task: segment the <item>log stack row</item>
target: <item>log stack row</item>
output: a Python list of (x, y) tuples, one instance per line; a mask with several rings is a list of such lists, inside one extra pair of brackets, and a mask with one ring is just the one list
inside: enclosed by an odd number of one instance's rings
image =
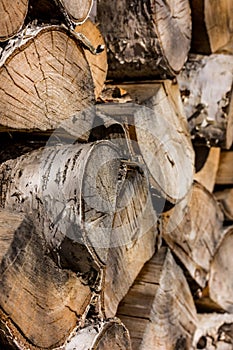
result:
[[(232, 94), (233, 58), (231, 48), (232, 31), (229, 0), (221, 0), (219, 7), (209, 1), (179, 0), (168, 2), (163, 0), (146, 2), (139, 0), (128, 1), (84, 0), (22, 0), (9, 6), (6, 0), (0, 0), (1, 17), (0, 26), (0, 130), (1, 137), (0, 164), (0, 348), (18, 350), (60, 349), (69, 350), (142, 350), (227, 349), (232, 347), (233, 293), (231, 260), (233, 232), (231, 151), (233, 136), (233, 109)], [(219, 21), (212, 23), (214, 5), (218, 10)], [(196, 36), (200, 27), (202, 42)]]

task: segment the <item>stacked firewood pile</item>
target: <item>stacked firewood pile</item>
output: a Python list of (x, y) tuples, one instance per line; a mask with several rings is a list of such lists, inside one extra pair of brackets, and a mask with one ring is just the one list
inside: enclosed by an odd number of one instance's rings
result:
[(233, 153), (232, 149), (233, 133), (233, 32), (231, 0), (193, 0), (155, 1), (99, 0), (93, 4), (91, 0), (20, 0), (9, 5), (8, 0), (0, 0), (1, 17), (0, 24), (0, 244), (0, 349), (129, 350), (159, 350), (232, 349), (233, 345), (233, 241)]

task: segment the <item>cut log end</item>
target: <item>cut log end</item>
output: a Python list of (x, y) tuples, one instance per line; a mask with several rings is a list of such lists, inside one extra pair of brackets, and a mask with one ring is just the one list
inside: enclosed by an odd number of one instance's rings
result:
[(17, 33), (23, 25), (28, 9), (28, 0), (25, 0), (15, 1), (10, 4), (9, 4), (8, 0), (1, 0), (0, 3), (0, 14), (1, 18), (0, 25), (0, 42), (6, 41), (7, 40)]

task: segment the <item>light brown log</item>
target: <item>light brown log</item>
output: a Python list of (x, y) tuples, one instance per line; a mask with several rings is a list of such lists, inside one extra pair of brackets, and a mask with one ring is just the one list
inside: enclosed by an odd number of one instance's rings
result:
[(162, 0), (147, 2), (136, 0), (130, 2), (124, 1), (117, 1), (111, 2), (104, 0), (99, 0), (97, 8), (97, 20), (100, 24), (100, 28), (108, 47), (109, 70), (108, 76), (122, 81), (131, 78), (149, 78), (164, 75), (173, 76), (181, 70), (187, 56), (190, 47), (191, 33), (191, 20), (189, 2), (185, 0), (178, 0), (166, 2)]
[(233, 282), (232, 273), (233, 269), (232, 262), (232, 255), (233, 233), (233, 227), (231, 226), (223, 230), (223, 238), (211, 262), (209, 279), (208, 283), (206, 287), (199, 296), (199, 299), (196, 300), (197, 306), (202, 310), (209, 310), (233, 313)]
[(77, 24), (84, 22), (87, 18), (91, 9), (93, 2), (92, 0), (54, 0), (60, 5), (67, 16), (68, 16), (72, 23)]
[(205, 138), (207, 142), (214, 146), (221, 146), (227, 149), (231, 147), (233, 139), (233, 100), (232, 96), (233, 86), (233, 56), (229, 55), (214, 54), (209, 56), (194, 55), (190, 55), (189, 60), (186, 64), (184, 69), (178, 77), (178, 83), (179, 83), (185, 110), (193, 135), (200, 138)]
[(92, 45), (96, 48), (100, 45), (105, 46), (104, 51), (96, 55), (94, 55), (87, 49), (84, 50), (85, 55), (90, 67), (93, 80), (95, 88), (95, 96), (97, 100), (103, 88), (106, 79), (108, 66), (107, 61), (107, 52), (104, 40), (97, 26), (88, 18), (83, 24), (76, 27), (75, 31), (82, 34), (86, 36), (86, 38), (90, 41)]
[[(147, 176), (143, 169), (135, 163), (129, 164), (122, 161), (120, 151), (110, 141), (103, 141), (95, 144), (77, 145), (66, 145), (41, 149), (11, 161), (2, 164), (0, 168), (1, 206), (20, 211), (29, 212), (36, 210), (43, 225), (48, 222), (48, 226), (43, 228), (44, 239), (55, 262), (63, 268), (68, 269), (85, 276), (86, 282), (97, 295), (101, 294), (102, 306), (102, 312), (108, 316), (114, 316), (120, 300), (126, 293), (144, 264), (153, 254), (155, 249), (157, 233), (156, 225), (157, 219), (151, 203)], [(100, 270), (99, 274), (93, 273), (92, 262)]]
[[(65, 28), (57, 26), (45, 26), (43, 27), (29, 27), (21, 38), (16, 38), (15, 43), (11, 42), (6, 48), (2, 56), (0, 63), (0, 78), (1, 82), (0, 91), (0, 105), (1, 125), (11, 128), (18, 129), (30, 129), (49, 130), (59, 127), (62, 121), (66, 121), (64, 128), (68, 128), (71, 133), (82, 135), (82, 134), (91, 129), (92, 117), (88, 119), (81, 113), (91, 106), (94, 100), (94, 89), (90, 69), (81, 45)], [(88, 139), (85, 134), (84, 139)]]
[(108, 126), (112, 123), (120, 123), (127, 137), (130, 151), (136, 160), (141, 155), (141, 161), (144, 162), (150, 175), (150, 182), (156, 193), (154, 200), (161, 198), (162, 208), (165, 204), (165, 201), (174, 204), (183, 199), (192, 185), (194, 169), (194, 154), (181, 101), (180, 100), (178, 87), (167, 81), (163, 82), (135, 84), (124, 84), (116, 85), (121, 89), (126, 90), (132, 98), (133, 103), (121, 104), (103, 104), (97, 105), (97, 116), (103, 119), (103, 123)]
[(64, 348), (64, 350), (72, 350), (76, 349), (81, 350), (110, 350), (108, 349), (117, 350), (131, 350), (131, 343), (128, 331), (125, 327), (120, 320), (115, 318), (115, 319), (107, 321), (103, 321), (93, 325), (86, 327), (79, 331), (74, 335)]
[[(79, 249), (80, 257), (87, 266), (82, 266), (83, 270), (79, 275), (74, 271), (63, 269), (55, 263), (48, 251), (43, 235), (43, 229), (49, 229), (46, 223), (42, 226), (37, 216), (33, 214), (26, 218), (22, 214), (10, 213), (1, 210), (0, 215), (1, 234), (0, 238), (1, 244), (4, 248), (1, 255), (0, 302), (1, 310), (0, 317), (1, 341), (6, 345), (12, 345), (12, 349), (24, 349), (53, 348), (64, 343), (67, 338), (86, 313), (94, 293), (93, 294), (89, 275), (89, 286), (84, 277), (88, 271), (87, 262), (90, 257), (84, 246)], [(91, 262), (89, 273), (98, 274), (98, 268)]]
[(209, 278), (210, 265), (213, 258), (223, 237), (222, 227), (223, 221), (223, 215), (214, 196), (210, 193), (200, 184), (194, 183), (192, 189), (185, 199), (168, 212), (163, 214), (162, 221), (162, 235), (172, 251), (173, 251), (183, 264), (194, 281), (200, 286), (204, 288)]
[(220, 157), (219, 167), (218, 169), (216, 181), (216, 184), (221, 185), (233, 185), (233, 152), (231, 151), (226, 152), (222, 151)]
[(194, 181), (195, 180), (204, 186), (209, 192), (213, 192), (216, 180), (220, 157), (220, 148), (215, 147), (211, 147), (208, 156), (204, 165), (201, 170), (196, 173), (194, 177)]
[(189, 349), (191, 345), (196, 326), (196, 311), (190, 290), (182, 271), (173, 258), (171, 253), (168, 248), (162, 247), (144, 267), (137, 278), (126, 297), (122, 301), (118, 309), (117, 315), (123, 322), (129, 330), (132, 342), (132, 348), (135, 350), (141, 350), (164, 349), (168, 350), (183, 349)]
[(215, 53), (233, 53), (233, 47), (232, 43), (233, 37), (233, 25), (232, 18), (233, 6), (231, 0), (191, 0), (190, 4), (192, 12), (193, 32), (192, 45), (192, 51), (194, 52), (206, 54)]
[(221, 204), (225, 217), (226, 221), (227, 220), (233, 221), (233, 188), (229, 188), (222, 191), (215, 192), (214, 194), (217, 199)]
[(198, 326), (196, 330), (192, 347), (192, 350), (200, 349), (217, 350), (231, 350), (233, 343), (233, 314), (218, 314), (214, 313), (212, 314), (198, 314)]
[(1, 18), (0, 25), (0, 42), (6, 41), (7, 40), (11, 37), (13, 36), (20, 30), (24, 23), (24, 20), (26, 16), (28, 9), (28, 0), (21, 0), (16, 2), (12, 2), (11, 4), (6, 0), (1, 0), (0, 3), (0, 14)]

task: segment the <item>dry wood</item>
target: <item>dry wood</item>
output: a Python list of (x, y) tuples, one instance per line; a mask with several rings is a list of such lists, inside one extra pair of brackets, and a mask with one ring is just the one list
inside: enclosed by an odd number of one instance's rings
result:
[(76, 349), (81, 350), (131, 350), (131, 343), (128, 331), (119, 319), (115, 319), (107, 321), (98, 323), (87, 327), (79, 331), (65, 346), (64, 350), (72, 350)]
[(85, 21), (87, 18), (91, 9), (93, 2), (92, 0), (55, 0), (56, 4), (57, 3), (61, 6), (64, 13), (68, 17), (71, 22), (75, 24), (79, 24)]
[(179, 349), (189, 349), (191, 344), (196, 326), (196, 312), (191, 293), (182, 271), (176, 263), (171, 254), (168, 248), (162, 247), (144, 267), (127, 295), (122, 301), (119, 307), (117, 315), (123, 322), (129, 330), (132, 342), (132, 348), (135, 350), (141, 350), (164, 349), (168, 350)]
[(232, 273), (233, 269), (232, 262), (232, 255), (233, 233), (233, 226), (226, 228), (223, 232), (223, 238), (212, 260), (210, 268), (210, 272), (208, 284), (204, 290), (200, 293), (199, 298), (196, 302), (198, 306), (201, 310), (225, 311), (233, 313), (233, 282)]
[(223, 236), (222, 227), (223, 219), (223, 215), (214, 196), (210, 193), (201, 184), (194, 183), (193, 188), (186, 198), (169, 211), (163, 214), (162, 221), (162, 234), (165, 240), (168, 244), (170, 248), (177, 256), (184, 265), (195, 282), (204, 289), (209, 277), (210, 265)]
[(233, 219), (233, 190), (231, 187), (230, 189), (226, 189), (222, 191), (215, 192), (214, 194), (218, 201), (221, 203), (222, 207), (225, 217), (226, 220), (228, 220), (232, 221)]
[(178, 81), (183, 99), (186, 114), (193, 134), (199, 137), (203, 137), (214, 146), (217, 145), (228, 149), (231, 147), (233, 139), (233, 56), (229, 55), (214, 54), (210, 56), (191, 55), (184, 69), (178, 77)]
[(211, 146), (208, 156), (204, 165), (200, 171), (195, 174), (194, 179), (205, 187), (209, 192), (213, 192), (216, 180), (220, 157), (220, 148), (212, 147)]
[(100, 27), (108, 47), (109, 68), (108, 77), (121, 80), (131, 78), (149, 78), (165, 74), (172, 76), (180, 71), (186, 59), (190, 47), (191, 33), (191, 22), (189, 2), (185, 0), (178, 0), (166, 2), (161, 0), (147, 2), (139, 0), (134, 0), (130, 2), (125, 0), (110, 2), (106, 0), (99, 0), (97, 8), (97, 19), (100, 23)]
[[(157, 232), (156, 228), (157, 218), (152, 207), (147, 177), (143, 169), (135, 163), (130, 164), (121, 161), (121, 155), (117, 148), (111, 142), (105, 141), (94, 144), (80, 145), (68, 145), (45, 148), (5, 163), (0, 167), (1, 187), (1, 206), (29, 212), (37, 209), (41, 222), (49, 222), (50, 228), (43, 229), (45, 240), (54, 259), (63, 267), (77, 271), (88, 268), (86, 273), (94, 278), (96, 287), (91, 287), (102, 294), (103, 312), (108, 316), (114, 316), (119, 302), (126, 293), (144, 264), (154, 254)], [(82, 246), (90, 255), (88, 259), (101, 268), (102, 274), (100, 280), (91, 274), (88, 263), (84, 262), (80, 250)]]
[(220, 53), (233, 53), (233, 47), (232, 43), (233, 37), (233, 23), (232, 21), (233, 5), (231, 0), (191, 0), (190, 3), (192, 11), (193, 30), (192, 45), (192, 51), (207, 54), (219, 52)]
[[(49, 229), (47, 224), (42, 225), (36, 216), (25, 217), (21, 214), (9, 213), (1, 210), (0, 214), (1, 234), (1, 246), (5, 246), (1, 256), (1, 274), (0, 293), (1, 319), (0, 323), (2, 343), (14, 345), (13, 349), (51, 348), (62, 344), (81, 320), (87, 311), (93, 295), (91, 288), (91, 280), (89, 275), (89, 285), (82, 274), (78, 276), (76, 272), (68, 269), (63, 269), (56, 264), (48, 252), (48, 248), (45, 243), (43, 235), (43, 229)], [(85, 247), (81, 247), (83, 251), (82, 259), (88, 261), (90, 254), (85, 253)], [(92, 262), (92, 272), (99, 273)]]
[(200, 349), (213, 350), (232, 350), (233, 342), (233, 315), (229, 314), (218, 314), (215, 313), (211, 314), (198, 314), (198, 326), (195, 334), (193, 343), (192, 350)]
[(179, 95), (179, 91), (177, 86), (166, 81), (164, 82), (137, 84), (122, 84), (117, 86), (121, 89), (126, 90), (136, 103), (118, 104), (102, 104), (97, 106), (97, 115), (104, 120), (105, 125), (109, 126), (111, 123), (119, 123), (125, 131), (131, 153), (136, 159), (141, 153), (142, 161), (147, 165), (151, 180), (151, 184), (156, 192), (155, 203), (157, 197), (162, 197), (162, 206), (164, 206), (164, 200), (174, 204), (184, 197), (192, 185), (194, 168), (194, 154), (182, 106)]
[(45, 26), (43, 27), (28, 27), (27, 31), (10, 43), (3, 52), (0, 62), (0, 78), (1, 82), (0, 93), (0, 105), (1, 125), (11, 128), (18, 129), (31, 129), (50, 130), (59, 126), (63, 120), (67, 120), (64, 126), (68, 128), (70, 132), (80, 135), (91, 129), (92, 123), (92, 118), (87, 118), (80, 112), (84, 111), (91, 106), (94, 100), (94, 89), (90, 69), (81, 45), (64, 27), (54, 26)]
[(26, 16), (28, 9), (28, 0), (22, 0), (15, 2), (15, 1), (10, 4), (9, 4), (8, 0), (1, 0), (0, 3), (0, 13), (1, 17), (0, 26), (0, 42), (6, 41), (7, 40), (11, 37), (13, 36), (20, 30), (24, 23), (24, 20)]
[(89, 63), (95, 88), (95, 96), (97, 100), (104, 86), (105, 81), (107, 73), (108, 66), (107, 61), (107, 52), (103, 38), (97, 26), (89, 19), (82, 24), (76, 27), (75, 31), (82, 34), (86, 36), (86, 38), (90, 41), (92, 45), (96, 48), (100, 45), (105, 46), (104, 51), (96, 55), (94, 55), (87, 49), (84, 50), (88, 63)]
[(219, 167), (218, 169), (216, 181), (216, 184), (223, 185), (233, 185), (233, 151), (227, 151), (229, 152), (223, 151), (222, 150), (220, 157)]

